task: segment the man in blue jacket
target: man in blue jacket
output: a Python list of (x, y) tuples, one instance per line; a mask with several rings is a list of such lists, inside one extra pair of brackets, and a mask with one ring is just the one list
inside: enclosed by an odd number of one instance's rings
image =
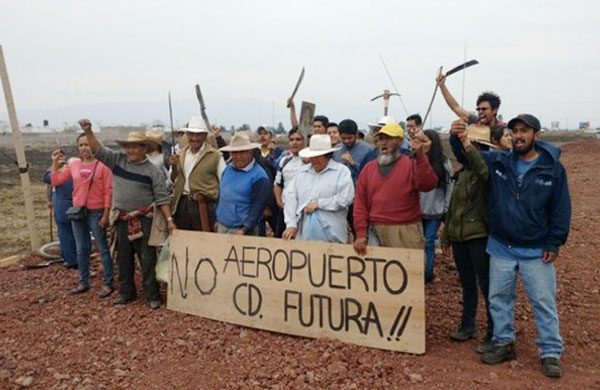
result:
[[(490, 275), (489, 298), (491, 315), (494, 323), (493, 348), (482, 355), (482, 362), (489, 364), (496, 364), (516, 358), (515, 344), (514, 311), (516, 299), (516, 278), (519, 273), (533, 309), (538, 335), (537, 343), (539, 347), (543, 374), (549, 377), (562, 377), (562, 370), (559, 359), (563, 350), (563, 343), (559, 330), (559, 321), (556, 302), (556, 274), (554, 266), (559, 247), (565, 243), (569, 232), (571, 213), (571, 204), (565, 169), (559, 161), (560, 149), (537, 139), (540, 131), (540, 121), (531, 114), (521, 114), (509, 121), (508, 126), (512, 131), (513, 150), (509, 152), (483, 152), (482, 156), (488, 165), (489, 173), (488, 211), (490, 224), (487, 251), (490, 255)], [(452, 133), (460, 138), (466, 136), (466, 122), (457, 119), (452, 125)]]
[(220, 148), (221, 151), (230, 152), (231, 162), (224, 171), (221, 177), (218, 200), (216, 209), (217, 233), (247, 235), (258, 235), (258, 224), (261, 217), (272, 186), (265, 171), (256, 161), (253, 155), (253, 149), (259, 148), (260, 144), (251, 142), (248, 134), (244, 132), (238, 132), (232, 138), (231, 142), (228, 146)]

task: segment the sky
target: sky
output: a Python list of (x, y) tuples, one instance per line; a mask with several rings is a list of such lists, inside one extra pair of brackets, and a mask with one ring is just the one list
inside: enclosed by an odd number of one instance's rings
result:
[[(124, 0), (84, 1), (80, 0), (26, 1), (0, 0), (0, 40), (6, 61), (20, 124), (40, 125), (44, 118), (57, 128), (86, 116), (103, 125), (136, 125), (158, 121), (169, 124), (168, 91), (172, 93), (175, 127), (199, 113), (193, 85), (201, 86), (211, 122), (226, 126), (283, 124), (289, 129), (289, 115), (285, 105), (303, 65), (307, 70), (295, 100), (316, 103), (316, 113), (326, 115), (333, 121), (352, 118), (363, 128), (383, 115), (382, 101), (369, 101), (387, 88), (402, 95), (390, 101), (390, 114), (400, 121), (413, 112), (424, 114), (434, 89), (436, 72), (441, 65), (447, 70), (464, 62), (465, 57), (480, 61), (463, 75), (459, 73), (448, 78), (447, 87), (466, 109), (474, 111), (476, 98), (484, 89), (498, 93), (503, 101), (499, 112), (507, 119), (526, 111), (538, 116), (545, 127), (558, 120), (561, 128), (577, 128), (580, 121), (590, 121), (592, 127), (600, 127), (600, 1), (540, 1), (536, 0), (504, 1), (338, 1), (256, 0), (180, 1)], [(454, 116), (438, 92), (427, 127), (448, 127)], [(8, 121), (4, 99), (0, 105), (0, 121)], [(393, 85), (382, 64), (382, 57), (390, 73)]]

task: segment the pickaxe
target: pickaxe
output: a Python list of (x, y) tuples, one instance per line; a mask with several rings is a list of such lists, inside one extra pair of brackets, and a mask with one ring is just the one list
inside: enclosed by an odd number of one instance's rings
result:
[(383, 91), (383, 94), (377, 96), (371, 99), (371, 101), (375, 101), (379, 98), (383, 98), (384, 108), (384, 116), (388, 116), (389, 101), (390, 97), (395, 95), (400, 97), (400, 94), (396, 93), (389, 93), (391, 92), (387, 89)]
[[(305, 68), (303, 67), (302, 69), (299, 77), (292, 93), (289, 99), (290, 101), (291, 102), (295, 96), (299, 88), (299, 87), (303, 80), (305, 72)], [(286, 106), (289, 108), (290, 107), (290, 103)]]
[[(473, 59), (455, 67), (446, 72), (445, 77), (447, 77), (462, 70), (479, 63), (477, 60)], [(425, 124), (432, 107), (433, 102), (434, 102), (438, 87), (438, 83), (437, 80), (434, 88), (434, 92), (431, 99), (425, 115), (422, 121), (423, 124)], [(438, 73), (438, 74), (442, 72), (442, 67), (440, 67)]]

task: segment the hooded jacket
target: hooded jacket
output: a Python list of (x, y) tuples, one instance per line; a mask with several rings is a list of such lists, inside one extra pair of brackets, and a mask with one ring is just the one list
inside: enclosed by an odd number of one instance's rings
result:
[(560, 162), (560, 149), (548, 143), (535, 140), (535, 147), (539, 154), (538, 159), (531, 169), (525, 173), (520, 186), (518, 182), (517, 165), (518, 155), (512, 152), (482, 152), (482, 156), (488, 166), (489, 184), (488, 203), (489, 235), (506, 245), (524, 247), (542, 247), (545, 251), (558, 252), (558, 247), (565, 243), (569, 232), (571, 213), (571, 202), (565, 169)]

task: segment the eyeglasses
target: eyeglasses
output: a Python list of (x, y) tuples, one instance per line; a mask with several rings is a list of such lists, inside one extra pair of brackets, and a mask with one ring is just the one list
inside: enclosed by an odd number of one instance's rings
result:
[(492, 107), (477, 107), (476, 110), (478, 112), (485, 111), (491, 108)]

